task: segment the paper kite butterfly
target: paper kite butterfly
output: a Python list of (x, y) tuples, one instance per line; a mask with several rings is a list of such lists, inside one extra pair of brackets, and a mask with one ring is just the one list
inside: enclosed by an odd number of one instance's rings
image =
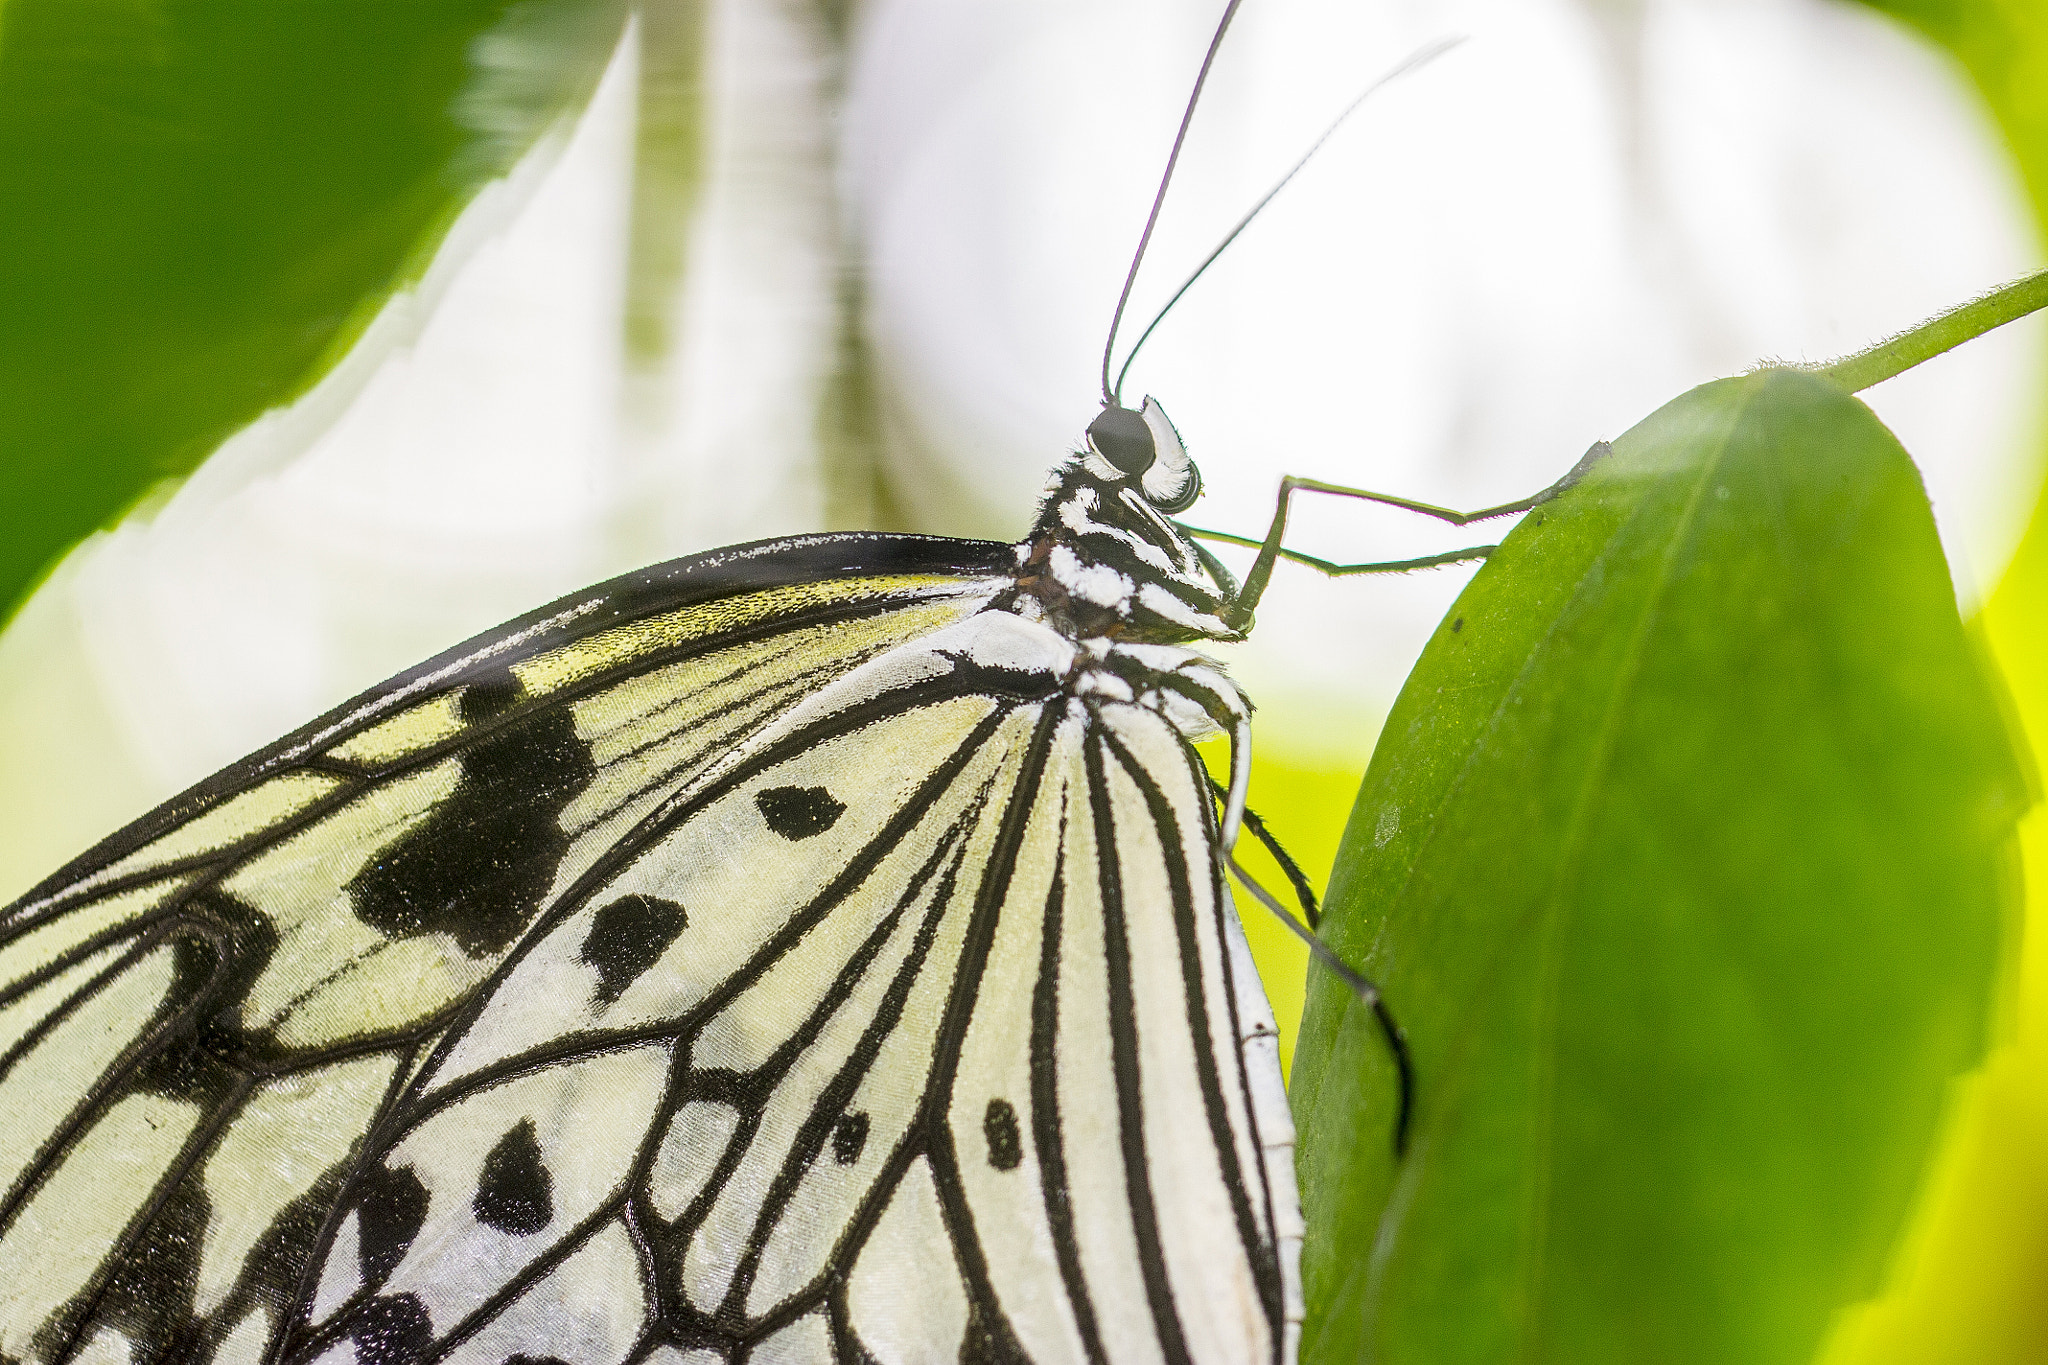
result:
[[(0, 1350), (9, 1360), (291, 1362), (1277, 1361), (1291, 1358), (1300, 1226), (1274, 1026), (1220, 876), (1242, 797), (1246, 701), (1188, 641), (1234, 638), (1229, 591), (1167, 515), (1192, 501), (1199, 478), (1162, 410), (1100, 417), (1021, 545), (865, 534), (799, 537), (684, 558), (568, 598), (421, 665), (210, 780), (92, 850), (6, 911), (0, 966)], [(1238, 782), (1221, 812), (1188, 740), (1221, 729), (1238, 737)]]

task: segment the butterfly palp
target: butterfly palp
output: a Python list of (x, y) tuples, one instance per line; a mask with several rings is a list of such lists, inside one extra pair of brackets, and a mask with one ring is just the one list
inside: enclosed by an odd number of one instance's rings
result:
[(1148, 502), (1170, 516), (1190, 508), (1200, 495), (1202, 485), (1199, 470), (1190, 457), (1182, 439), (1159, 403), (1148, 395), (1143, 405), (1142, 416), (1153, 438), (1156, 459), (1141, 481), (1141, 488)]

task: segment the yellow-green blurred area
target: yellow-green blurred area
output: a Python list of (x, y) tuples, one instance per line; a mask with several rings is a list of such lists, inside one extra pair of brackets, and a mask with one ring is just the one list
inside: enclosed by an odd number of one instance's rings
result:
[[(2024, 1362), (2048, 1359), (2048, 1117), (2048, 815), (2038, 805), (2020, 826), (2021, 859), (2028, 886), (2018, 959), (2011, 974), (2011, 1005), (1990, 1058), (1955, 1094), (1949, 1132), (1927, 1180), (1920, 1210), (1897, 1256), (1893, 1288), (1883, 1299), (1848, 1312), (1825, 1359), (1827, 1365), (1873, 1365), (1912, 1362)], [(2037, 513), (2021, 552), (1981, 615), (1983, 630), (2011, 691), (2017, 715), (2035, 755), (2048, 743), (2048, 647), (2044, 647), (2043, 623), (2048, 620), (2048, 518)]]
[[(1957, 1101), (1953, 1128), (1911, 1242), (1902, 1252), (1897, 1292), (1846, 1324), (1829, 1365), (1857, 1361), (2048, 1360), (2048, 1084), (2048, 812), (2037, 806), (2021, 825), (2021, 855), (2028, 886), (2027, 916), (2012, 980), (2007, 1040)], [(1959, 55), (2006, 132), (2039, 216), (2048, 223), (2048, 9), (2033, 0), (1890, 0), (1881, 7), (1915, 25)], [(2036, 758), (2048, 749), (2048, 499), (2037, 507), (2022, 547), (1980, 616), (1984, 634), (2013, 699), (2016, 717)]]

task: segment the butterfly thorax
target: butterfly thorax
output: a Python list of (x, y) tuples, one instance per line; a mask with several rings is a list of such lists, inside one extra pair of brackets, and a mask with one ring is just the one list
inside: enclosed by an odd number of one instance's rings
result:
[[(1043, 622), (1072, 640), (1096, 639), (1165, 644), (1242, 637), (1221, 619), (1228, 590), (1207, 567), (1189, 537), (1166, 515), (1192, 502), (1200, 478), (1156, 404), (1148, 399), (1146, 415), (1171, 443), (1169, 451), (1154, 461), (1143, 446), (1134, 458), (1091, 426), (1089, 447), (1058, 467), (1030, 534), (1016, 548), (1019, 565), (1015, 587), (992, 605)], [(1138, 440), (1154, 437), (1137, 413), (1112, 409), (1138, 426)]]

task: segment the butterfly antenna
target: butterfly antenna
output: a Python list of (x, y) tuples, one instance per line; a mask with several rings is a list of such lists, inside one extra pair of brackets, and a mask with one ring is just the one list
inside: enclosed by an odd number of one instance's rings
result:
[(1345, 121), (1376, 91), (1436, 59), (1464, 41), (1462, 36), (1440, 40), (1418, 50), (1368, 85), (1323, 131), (1300, 159), (1260, 198), (1192, 272), (1146, 326), (1117, 374), (1113, 390), (1108, 384), (1107, 371), (1109, 357), (1105, 353), (1105, 394), (1119, 394), (1128, 370), (1149, 337), (1194, 284), (1285, 186), (1301, 171)]
[(1160, 214), (1181, 151), (1204, 86), (1224, 37), (1243, 0), (1229, 0), (1203, 61), (1181, 121), (1152, 205), (1118, 300), (1103, 355), (1101, 374), (1104, 405), (1119, 406), (1121, 371), (1116, 388), (1111, 385), (1110, 372), (1116, 339), (1135, 281)]

